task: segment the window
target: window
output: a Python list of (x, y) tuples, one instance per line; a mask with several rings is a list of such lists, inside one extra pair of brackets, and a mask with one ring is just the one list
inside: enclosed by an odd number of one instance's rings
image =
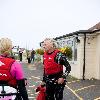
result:
[(68, 40), (68, 47), (69, 45), (72, 49), (72, 61), (77, 61), (77, 46), (76, 39), (74, 38), (70, 38), (72, 39)]
[(60, 40), (60, 39), (57, 41), (58, 45), (59, 49), (60, 48), (68, 46), (72, 48), (72, 59), (69, 60), (73, 61), (77, 61), (77, 45), (76, 38), (74, 37), (70, 38), (71, 39), (67, 38), (64, 40), (65, 39), (61, 40), (63, 39)]

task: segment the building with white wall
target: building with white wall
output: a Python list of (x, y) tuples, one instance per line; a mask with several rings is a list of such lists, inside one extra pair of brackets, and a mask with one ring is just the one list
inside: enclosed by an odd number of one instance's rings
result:
[[(54, 38), (57, 42), (58, 44), (59, 49), (61, 47), (69, 46), (71, 47), (73, 52), (72, 53), (72, 57), (71, 61), (69, 61), (71, 65), (72, 69), (71, 67), (71, 75), (79, 79), (89, 79), (93, 78), (98, 79), (100, 80), (100, 21), (99, 23), (87, 30), (81, 30), (71, 33), (61, 36)], [(40, 44), (42, 45), (42, 41)]]
[(100, 26), (100, 23), (97, 24), (99, 25), (96, 25), (88, 30), (82, 30), (78, 31), (68, 34), (58, 37), (55, 38), (55, 39), (58, 43), (59, 47), (70, 46), (72, 47), (73, 52), (72, 56), (73, 55), (71, 62), (70, 60), (71, 67), (72, 65), (71, 75), (79, 79), (89, 79), (93, 78), (100, 79), (100, 27), (97, 26)]

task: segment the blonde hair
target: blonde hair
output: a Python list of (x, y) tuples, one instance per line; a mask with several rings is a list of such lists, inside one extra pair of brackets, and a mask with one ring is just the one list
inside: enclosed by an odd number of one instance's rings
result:
[(56, 49), (57, 47), (57, 43), (54, 39), (50, 38), (46, 38), (43, 42), (43, 43), (47, 41), (48, 41), (54, 46), (52, 47)]
[(9, 54), (10, 50), (11, 52), (12, 45), (12, 41), (10, 39), (6, 38), (1, 38), (0, 41), (0, 54)]

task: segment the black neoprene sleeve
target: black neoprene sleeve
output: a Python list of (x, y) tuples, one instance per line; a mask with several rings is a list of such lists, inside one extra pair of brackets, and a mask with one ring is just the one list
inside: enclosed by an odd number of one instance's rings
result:
[(24, 100), (29, 100), (28, 97), (27, 91), (25, 85), (25, 79), (20, 79), (22, 80), (17, 80), (18, 88), (20, 94), (23, 99)]

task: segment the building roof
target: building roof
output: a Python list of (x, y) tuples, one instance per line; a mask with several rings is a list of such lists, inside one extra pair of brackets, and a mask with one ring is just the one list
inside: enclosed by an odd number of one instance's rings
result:
[(56, 40), (62, 38), (71, 36), (81, 34), (86, 34), (90, 33), (89, 34), (94, 32), (90, 30), (78, 30), (80, 31), (71, 32), (73, 33), (65, 34), (65, 35), (54, 38)]
[[(92, 27), (87, 30), (81, 30), (70, 33), (63, 35), (52, 39), (58, 40), (56, 39), (61, 39), (62, 38), (71, 36), (81, 34), (92, 34), (96, 32), (99, 32), (100, 30), (100, 22), (98, 23)], [(40, 46), (42, 42), (43, 44), (43, 40), (40, 44)]]
[(98, 23), (92, 27), (87, 30), (93, 30), (91, 31), (96, 30), (100, 30), (100, 22)]
[(66, 37), (80, 34), (92, 34), (96, 32), (100, 31), (100, 22), (98, 23), (92, 27), (87, 30), (81, 30), (77, 31), (67, 34), (65, 34), (65, 35), (54, 38), (55, 40)]

